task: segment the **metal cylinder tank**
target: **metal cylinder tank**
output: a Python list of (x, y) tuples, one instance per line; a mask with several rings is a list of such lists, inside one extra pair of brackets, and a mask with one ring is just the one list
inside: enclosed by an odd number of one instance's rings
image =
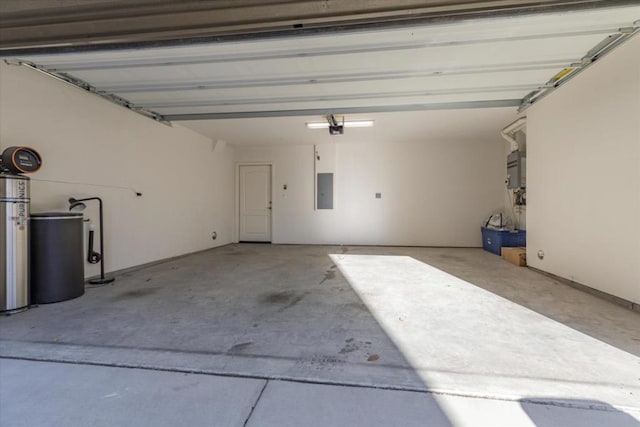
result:
[(30, 232), (31, 236), (30, 261), (31, 303), (36, 304), (42, 304), (63, 301), (78, 297), (84, 294), (83, 222), (83, 214), (72, 212), (43, 212), (41, 213), (32, 213), (30, 217)]
[(16, 312), (27, 309), (30, 303), (29, 287), (29, 219), (30, 197), (30, 182), (28, 177), (8, 174), (0, 174), (0, 219), (1, 223), (0, 232), (0, 312), (7, 313)]

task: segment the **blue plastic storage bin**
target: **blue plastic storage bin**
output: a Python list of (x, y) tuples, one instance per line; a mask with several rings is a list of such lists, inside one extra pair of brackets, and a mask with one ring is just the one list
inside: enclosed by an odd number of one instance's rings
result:
[(526, 230), (518, 230), (514, 231), (502, 230), (497, 230), (484, 227), (481, 227), (483, 246), (484, 249), (497, 255), (501, 255), (501, 247), (526, 247)]

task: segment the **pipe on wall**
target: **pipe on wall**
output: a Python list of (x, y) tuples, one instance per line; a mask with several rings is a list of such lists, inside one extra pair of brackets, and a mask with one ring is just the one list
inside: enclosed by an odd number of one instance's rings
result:
[(519, 145), (515, 137), (515, 133), (525, 128), (526, 126), (526, 117), (521, 117), (516, 120), (501, 130), (501, 136), (511, 144), (511, 151), (516, 151), (519, 149)]

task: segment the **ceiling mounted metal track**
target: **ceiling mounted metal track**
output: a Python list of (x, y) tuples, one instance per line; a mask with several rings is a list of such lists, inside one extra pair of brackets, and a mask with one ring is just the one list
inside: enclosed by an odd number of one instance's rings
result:
[(583, 71), (596, 61), (611, 52), (625, 42), (640, 33), (640, 20), (634, 22), (632, 27), (620, 28), (618, 32), (608, 36), (590, 50), (581, 58), (580, 62), (574, 63), (569, 65), (556, 74), (545, 84), (527, 94), (522, 100), (517, 112), (522, 112), (541, 99), (548, 95)]
[(36, 64), (25, 61), (13, 60), (5, 60), (6, 65), (23, 66), (54, 78), (65, 83), (93, 94), (120, 106), (124, 107), (134, 112), (158, 122), (171, 126), (171, 123), (162, 115), (151, 110), (133, 105), (130, 101), (117, 95), (101, 92), (94, 86), (89, 83), (69, 75), (51, 72)]
[(89, 50), (134, 48), (241, 40), (379, 28), (464, 20), (479, 18), (614, 7), (637, 4), (637, 0), (437, 0), (403, 0), (385, 1), (363, 0), (187, 0), (178, 2), (171, 0), (106, 0), (96, 1), (58, 0), (54, 2), (47, 0), (3, 0), (0, 9), (0, 55), (18, 55)]

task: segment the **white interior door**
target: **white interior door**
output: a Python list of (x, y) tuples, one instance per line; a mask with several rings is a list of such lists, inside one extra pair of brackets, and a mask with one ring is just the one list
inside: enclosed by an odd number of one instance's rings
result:
[(271, 170), (271, 165), (246, 165), (240, 167), (240, 184), (239, 188), (240, 194), (240, 232), (239, 241), (266, 242), (271, 242)]

